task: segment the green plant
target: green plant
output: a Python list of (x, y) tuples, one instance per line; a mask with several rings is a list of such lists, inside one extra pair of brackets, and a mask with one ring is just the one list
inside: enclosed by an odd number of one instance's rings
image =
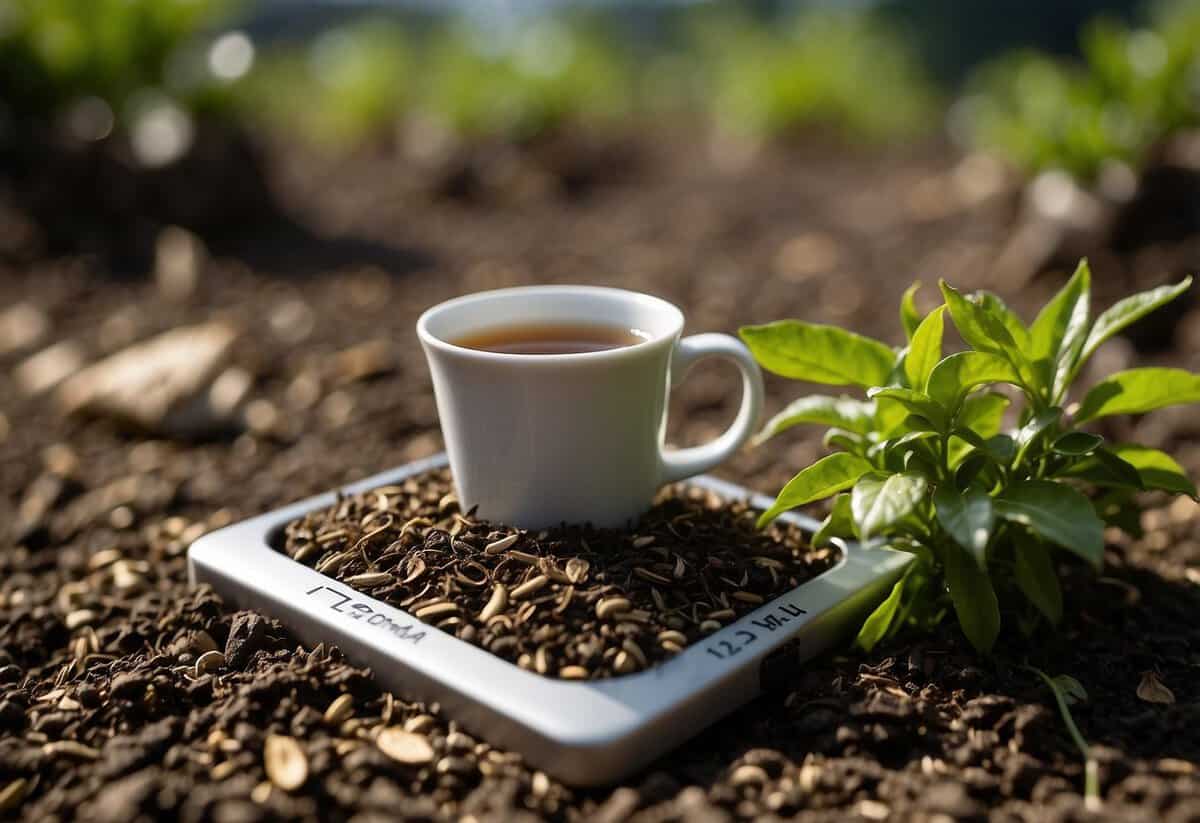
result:
[(1151, 147), (1175, 131), (1200, 124), (1200, 101), (1194, 81), (1200, 71), (1200, 1), (1175, 0), (1154, 7), (1147, 27), (1133, 28), (1102, 18), (1087, 26), (1081, 39), (1082, 62), (1025, 52), (1007, 55), (978, 69), (968, 83), (968, 93), (961, 110), (969, 139), (977, 145), (1000, 152), (1028, 172), (1057, 167), (1085, 181), (1095, 178), (1110, 161), (1139, 165)]
[(1083, 758), (1085, 779), (1084, 798), (1088, 810), (1097, 810), (1101, 804), (1098, 763), (1092, 755), (1090, 747), (1075, 722), (1070, 709), (1071, 705), (1088, 701), (1088, 693), (1079, 681), (1070, 675), (1059, 675), (1053, 678), (1037, 668), (1026, 665), (1025, 668), (1039, 677), (1052, 692), (1061, 715), (1073, 742)]
[(717, 122), (730, 131), (766, 135), (785, 133), (807, 126), (823, 126), (857, 138), (880, 139), (923, 132), (935, 121), (935, 92), (912, 45), (896, 27), (861, 9), (818, 7), (805, 9), (771, 25), (722, 10), (695, 21), (693, 34), (696, 71), (708, 75), (708, 103)]
[[(1153, 489), (1196, 496), (1194, 484), (1166, 453), (1132, 444), (1110, 444), (1081, 426), (1114, 414), (1136, 414), (1174, 404), (1200, 401), (1200, 376), (1177, 369), (1139, 368), (1112, 374), (1092, 387), (1069, 413), (1070, 392), (1082, 366), (1105, 340), (1188, 289), (1191, 279), (1123, 299), (1093, 320), (1089, 317), (1090, 271), (1082, 261), (1072, 278), (1028, 326), (994, 294), (967, 296), (941, 282), (944, 303), (922, 318), (914, 306), (915, 283), (903, 297), (901, 315), (909, 343), (901, 349), (838, 328), (791, 320), (743, 328), (740, 335), (765, 369), (791, 379), (864, 388), (868, 399), (816, 396), (798, 399), (768, 423), (760, 439), (803, 423), (828, 426), (825, 443), (837, 451), (796, 474), (759, 522), (764, 525), (786, 510), (837, 495), (815, 542), (820, 545), (833, 538), (879, 539), (914, 556), (888, 598), (866, 619), (857, 640), (868, 649), (909, 622), (928, 629), (952, 608), (968, 640), (980, 653), (990, 651), (1000, 630), (1002, 609), (1015, 611), (1028, 629), (1039, 617), (1058, 624), (1064, 607), (1054, 565), (1063, 551), (1099, 568), (1103, 559), (1105, 525), (1128, 525), (1137, 490)], [(970, 349), (944, 356), (943, 338), (947, 317)], [(1006, 413), (1016, 426), (1002, 433)], [(995, 391), (996, 384), (1011, 387), (1007, 394)]]
[(336, 145), (356, 142), (395, 125), (400, 113), (411, 103), (414, 68), (418, 63), (415, 47), (405, 29), (393, 21), (371, 17), (326, 30), (304, 47), (280, 48), (267, 53), (237, 90), (242, 107), (282, 130), (296, 128), (316, 142)]
[(27, 118), (47, 118), (61, 115), (65, 107), (80, 99), (90, 97), (102, 100), (118, 120), (127, 115), (137, 96), (150, 89), (200, 106), (213, 98), (206, 84), (212, 77), (196, 78), (183, 63), (171, 65), (185, 41), (229, 11), (235, 0), (0, 0), (0, 98), (11, 114)]

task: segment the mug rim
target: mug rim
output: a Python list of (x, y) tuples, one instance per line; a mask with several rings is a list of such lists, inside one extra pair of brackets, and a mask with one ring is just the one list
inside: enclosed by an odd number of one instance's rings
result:
[[(587, 360), (631, 356), (674, 339), (681, 334), (684, 323), (684, 314), (675, 304), (651, 294), (615, 287), (561, 284), (547, 284), (510, 287), (480, 291), (445, 300), (425, 310), (418, 319), (416, 326), (419, 339), (423, 344), (447, 353), (469, 356), (500, 362), (557, 362)], [(485, 302), (499, 298), (524, 294), (531, 295), (538, 293), (570, 293), (621, 298), (646, 305), (671, 316), (670, 328), (662, 333), (654, 334), (633, 344), (605, 350), (569, 353), (537, 354), (494, 352), (461, 346), (446, 340), (430, 331), (429, 325), (440, 314), (472, 304)]]

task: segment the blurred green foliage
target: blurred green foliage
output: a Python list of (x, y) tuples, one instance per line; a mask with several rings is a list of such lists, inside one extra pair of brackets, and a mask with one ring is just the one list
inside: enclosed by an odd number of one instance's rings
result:
[(700, 18), (694, 28), (698, 46), (696, 68), (710, 76), (711, 109), (719, 123), (728, 130), (763, 135), (786, 133), (802, 126), (817, 124), (854, 137), (880, 140), (919, 133), (938, 121), (935, 90), (909, 40), (894, 24), (887, 24), (859, 8), (812, 7), (768, 25), (748, 17), (722, 12)]
[(1151, 7), (1146, 27), (1133, 28), (1102, 17), (1085, 28), (1081, 40), (1082, 60), (1066, 60), (1028, 52), (1003, 57), (976, 70), (960, 110), (967, 137), (976, 145), (998, 151), (1027, 172), (1059, 168), (1086, 182), (1095, 178), (1111, 160), (1138, 166), (1152, 146), (1179, 129), (1200, 125), (1200, 0), (1174, 0)]
[(646, 122), (668, 111), (709, 116), (726, 132), (768, 137), (814, 126), (859, 139), (882, 139), (912, 135), (933, 124), (936, 94), (906, 33), (868, 9), (816, 5), (780, 13), (754, 14), (732, 5), (699, 6), (674, 13), (654, 31), (619, 29), (620, 17), (579, 11), (533, 16), (516, 13), (487, 20), (446, 16), (422, 20), (361, 16), (302, 41), (256, 47), (242, 32), (223, 44), (221, 25), (240, 0), (0, 0), (0, 110), (9, 122), (69, 124), (81, 110), (91, 119), (78, 133), (92, 140), (135, 122), (149, 104), (170, 104), (179, 116), (199, 111), (233, 113), (334, 144), (351, 144), (389, 131), (409, 116), (421, 116), (458, 135), (523, 140), (576, 122), (588, 126), (619, 119)]
[(276, 123), (298, 122), (317, 139), (353, 142), (384, 130), (412, 113), (432, 118), (454, 134), (524, 139), (571, 122), (602, 123), (618, 118), (651, 119), (667, 110), (708, 114), (726, 131), (761, 136), (779, 135), (814, 125), (866, 140), (909, 136), (936, 124), (935, 91), (903, 32), (862, 9), (842, 10), (818, 7), (791, 13), (784, 19), (756, 17), (725, 7), (699, 7), (673, 23), (664, 42), (634, 44), (605, 20), (582, 14), (550, 15), (487, 31), (459, 19), (416, 35), (391, 22), (365, 19), (333, 29), (311, 42), (265, 53), (243, 88), (249, 109), (265, 113)]
[(82, 98), (100, 98), (120, 119), (134, 96), (150, 90), (188, 100), (189, 105), (204, 106), (213, 100), (201, 73), (191, 72), (185, 61), (176, 61), (182, 43), (229, 11), (235, 0), (0, 0), (0, 99), (13, 116), (26, 119), (58, 116), (64, 107)]

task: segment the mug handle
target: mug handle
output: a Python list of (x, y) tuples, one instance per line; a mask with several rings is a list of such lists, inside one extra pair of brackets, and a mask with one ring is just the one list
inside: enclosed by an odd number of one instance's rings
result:
[(673, 386), (681, 382), (689, 368), (700, 358), (711, 355), (725, 359), (736, 365), (742, 375), (742, 399), (740, 408), (734, 421), (727, 430), (711, 442), (699, 446), (661, 452), (663, 483), (675, 482), (707, 471), (729, 458), (751, 435), (758, 421), (763, 402), (764, 390), (761, 370), (747, 347), (734, 337), (725, 334), (705, 333), (685, 337), (676, 344), (671, 367), (671, 382)]

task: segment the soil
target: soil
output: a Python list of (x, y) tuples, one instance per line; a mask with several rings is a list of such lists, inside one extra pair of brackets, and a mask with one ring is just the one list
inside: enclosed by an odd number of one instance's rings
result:
[[(340, 161), (296, 152), (274, 151), (276, 198), (291, 211), (292, 225), (254, 226), (245, 241), (217, 240), (193, 288), (161, 290), (144, 270), (105, 271), (91, 257), (44, 257), (0, 271), (0, 312), (22, 302), (47, 321), (0, 350), (0, 523), (12, 524), (0, 552), (0, 814), (30, 820), (442, 819), (718, 820), (772, 815), (800, 819), (1194, 820), (1200, 818), (1200, 678), (1200, 516), (1194, 503), (1151, 500), (1142, 539), (1111, 542), (1102, 576), (1067, 567), (1067, 624), (1028, 643), (1011, 630), (992, 659), (978, 659), (952, 625), (930, 638), (901, 637), (868, 655), (848, 651), (822, 657), (622, 786), (583, 791), (567, 788), (447, 721), (438, 710), (383, 693), (372, 676), (325, 647), (303, 647), (282, 625), (187, 586), (184, 551), (202, 532), (440, 449), (431, 388), (411, 327), (421, 308), (464, 291), (534, 281), (628, 285), (675, 300), (687, 310), (689, 331), (733, 331), (739, 324), (797, 315), (898, 341), (897, 297), (911, 279), (945, 277), (968, 288), (988, 285), (989, 262), (1009, 238), (1017, 195), (1004, 178), (937, 145), (865, 154), (817, 141), (751, 155), (724, 147), (721, 154), (689, 132), (647, 136), (636, 145), (637, 164), (608, 183), (568, 187), (518, 185), (523, 174), (544, 182), (546, 173), (519, 156), (479, 179), (493, 182), (466, 200), (429, 185), (429, 174), (403, 158), (379, 153)], [(231, 356), (253, 385), (236, 433), (187, 440), (124, 430), (104, 419), (62, 417), (49, 393), (27, 394), (15, 376), (30, 353), (68, 339), (87, 361), (170, 327), (218, 319), (243, 329)], [(686, 445), (712, 437), (733, 415), (733, 374), (715, 367), (690, 376), (672, 398), (670, 440)], [(720, 474), (768, 493), (823, 451), (812, 431), (796, 430), (730, 461)], [(1199, 262), (1192, 239), (1092, 257), (1101, 283), (1173, 279)], [(1090, 696), (1072, 710), (1099, 763), (1103, 806), (1097, 814), (1084, 808), (1081, 763), (1047, 689), (1025, 664), (1078, 679)], [(1120, 424), (1112, 433), (1169, 449), (1194, 473), (1200, 470), (1200, 430), (1193, 407)], [(1105, 370), (1141, 359), (1197, 367), (1200, 318), (1187, 304), (1168, 349), (1141, 352), (1118, 341), (1096, 359)], [(1063, 274), (1053, 273), (1003, 297), (1026, 312)], [(801, 390), (771, 379), (769, 413)], [(20, 231), (20, 218), (5, 215), (0, 233)], [(365, 365), (360, 343), (378, 341)]]
[(740, 500), (722, 500), (716, 493), (680, 484), (669, 486), (631, 530), (599, 529), (583, 524), (531, 532), (474, 518), (472, 511), (461, 512), (448, 469), (441, 469), (343, 499), (286, 525), (280, 549), (294, 559), (523, 668), (556, 678), (595, 679), (634, 673), (650, 667), (833, 566), (840, 554), (835, 548), (812, 549), (799, 526), (781, 521), (762, 531), (754, 527), (759, 512)]

